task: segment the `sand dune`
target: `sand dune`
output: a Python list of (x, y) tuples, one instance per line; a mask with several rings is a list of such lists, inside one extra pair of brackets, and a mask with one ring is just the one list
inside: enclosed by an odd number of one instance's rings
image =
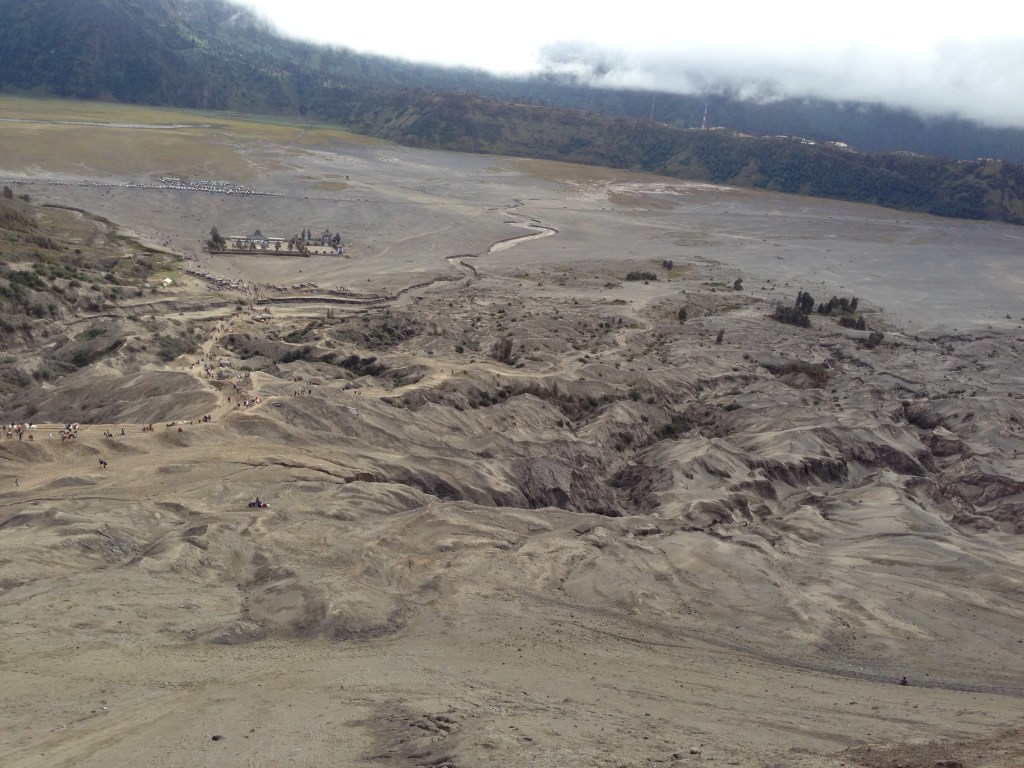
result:
[[(849, 285), (860, 249), (898, 242), (891, 229), (907, 228), (933, 243), (949, 235), (950, 223), (816, 200), (812, 214), (795, 198), (700, 187), (670, 201), (654, 180), (629, 179), (629, 208), (614, 194), (623, 178), (598, 185), (491, 172), (490, 160), (389, 149), (386, 164), (364, 146), (302, 159), (304, 176), (359, 160), (358, 200), (306, 201), (301, 182), (277, 164), (287, 147), (252, 149), (253, 163), (283, 193), (272, 216), (322, 217), (343, 203), (353, 210), (355, 235), (346, 264), (304, 259), (301, 280), (360, 286), (384, 297), (374, 308), (252, 301), (251, 293), (209, 308), (206, 282), (185, 277), (162, 297), (161, 311), (199, 334), (200, 348), (167, 363), (146, 348), (144, 316), (120, 309), (118, 330), (131, 341), (97, 364), (5, 396), (4, 413), (38, 423), (30, 440), (0, 437), (0, 703), (6, 724), (0, 750), (3, 765), (139, 765), (634, 766), (707, 764), (749, 766), (1018, 765), (1022, 759), (1024, 434), (1020, 329), (976, 306), (954, 308), (958, 330), (936, 327), (941, 311), (910, 295), (892, 315), (888, 304), (916, 251), (893, 260), (885, 289)], [(154, 190), (127, 200), (111, 189), (40, 187), (33, 194), (71, 197), (155, 240), (174, 221), (203, 233), (204, 199)], [(877, 347), (818, 314), (806, 330), (772, 320), (773, 302), (792, 303), (799, 289), (823, 298), (864, 292), (867, 323), (886, 335)], [(296, 264), (271, 257), (237, 262), (196, 254), (213, 269), (272, 284)], [(224, 232), (259, 216), (256, 199), (217, 200)], [(1002, 243), (1003, 225), (956, 224), (954, 245)], [(508, 246), (508, 210), (520, 211), (543, 236)], [(461, 205), (439, 206), (429, 191), (437, 176), (453, 180)], [(832, 272), (804, 252), (818, 238), (843, 266)], [(53, 431), (71, 418), (84, 424), (77, 438), (63, 443)], [(864, 242), (826, 237), (837, 218)], [(651, 269), (658, 280), (625, 281), (630, 269)], [(455, 254), (475, 254), (470, 271), (449, 262)]]

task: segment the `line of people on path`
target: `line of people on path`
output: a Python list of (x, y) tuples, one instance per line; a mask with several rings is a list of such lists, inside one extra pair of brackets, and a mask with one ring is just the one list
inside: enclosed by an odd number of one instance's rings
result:
[(12, 423), (4, 425), (5, 434), (8, 439), (12, 439), (16, 436), (21, 441), (27, 433), (29, 440), (33, 439), (32, 434), (30, 430), (34, 429), (36, 425), (30, 423), (18, 424)]

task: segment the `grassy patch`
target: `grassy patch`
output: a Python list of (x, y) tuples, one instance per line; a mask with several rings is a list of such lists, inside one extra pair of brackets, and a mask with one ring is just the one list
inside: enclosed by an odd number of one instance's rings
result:
[(0, 111), (8, 118), (27, 122), (6, 122), (0, 136), (0, 156), (5, 157), (10, 171), (25, 173), (44, 171), (81, 173), (84, 169), (149, 178), (155, 175), (243, 180), (254, 178), (257, 172), (241, 147), (258, 142), (288, 143), (305, 147), (376, 142), (329, 126), (304, 125), (288, 120), (246, 119), (221, 113), (68, 100), (0, 96)]

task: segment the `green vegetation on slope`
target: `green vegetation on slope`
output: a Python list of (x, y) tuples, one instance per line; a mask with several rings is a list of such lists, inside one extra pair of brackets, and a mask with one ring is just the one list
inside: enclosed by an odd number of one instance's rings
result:
[[(113, 232), (113, 225), (99, 218), (60, 208), (38, 207), (5, 191), (0, 200), (0, 347), (5, 353), (0, 359), (0, 396), (12, 393), (36, 380), (52, 380), (75, 371), (120, 350), (130, 332), (110, 311), (147, 294), (147, 281), (154, 272), (170, 266), (166, 256), (130, 244)], [(154, 327), (149, 335), (155, 349), (164, 350), (167, 345), (159, 338), (162, 328)], [(85, 330), (70, 331), (81, 325), (83, 321), (91, 323)]]
[(467, 96), (442, 96), (434, 94), (412, 99), (397, 96), (362, 118), (359, 129), (408, 145), (516, 155), (637, 170), (682, 178), (869, 203), (945, 216), (1024, 223), (1024, 166), (998, 161), (956, 162), (939, 158), (902, 154), (863, 154), (828, 145), (810, 144), (791, 138), (758, 138), (722, 131), (684, 130), (646, 121), (606, 117), (575, 111), (506, 104)]

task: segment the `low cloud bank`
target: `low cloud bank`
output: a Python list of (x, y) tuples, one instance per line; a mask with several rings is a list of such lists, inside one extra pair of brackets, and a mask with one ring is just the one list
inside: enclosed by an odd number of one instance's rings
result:
[(1019, 40), (939, 42), (922, 51), (902, 52), (856, 44), (834, 49), (781, 51), (757, 50), (737, 51), (690, 46), (685, 50), (633, 51), (571, 41), (551, 43), (540, 49), (540, 66), (545, 72), (569, 75), (593, 86), (648, 89), (685, 94), (726, 94), (757, 102), (806, 97), (843, 101), (877, 102), (893, 108), (905, 108), (930, 116), (954, 115), (998, 127), (1024, 127), (1024, 42)]

